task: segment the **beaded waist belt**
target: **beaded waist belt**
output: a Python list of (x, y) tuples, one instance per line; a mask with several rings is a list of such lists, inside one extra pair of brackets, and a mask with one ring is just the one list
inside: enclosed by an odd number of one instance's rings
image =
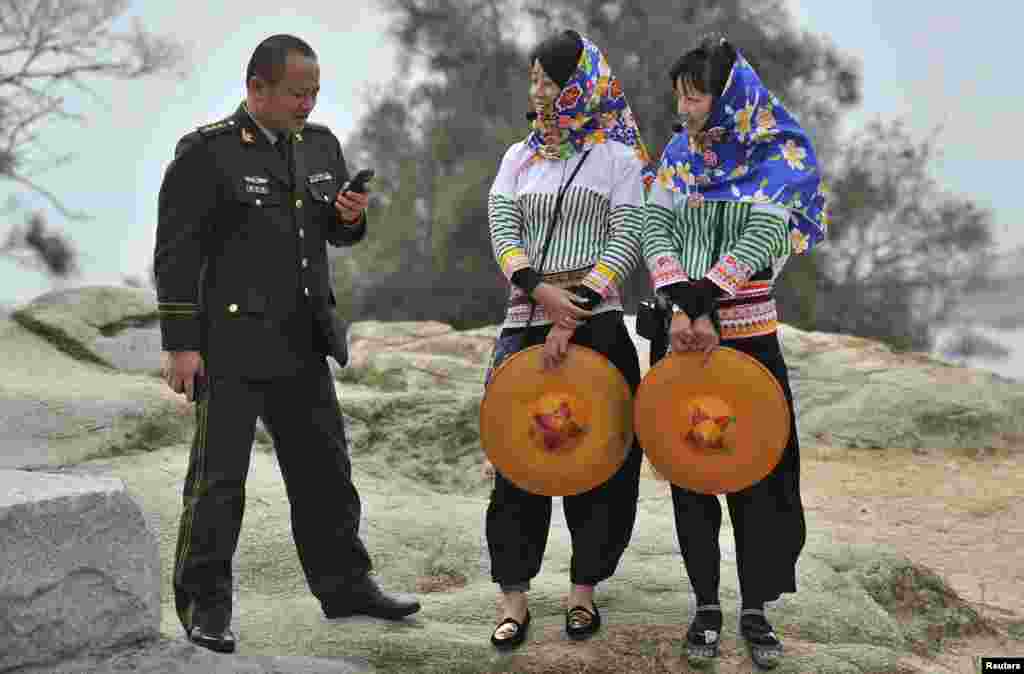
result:
[(771, 334), (777, 330), (778, 320), (776, 304), (772, 294), (773, 281), (750, 281), (740, 289), (734, 297), (720, 299), (718, 312), (721, 325), (721, 336), (723, 340), (739, 339)]

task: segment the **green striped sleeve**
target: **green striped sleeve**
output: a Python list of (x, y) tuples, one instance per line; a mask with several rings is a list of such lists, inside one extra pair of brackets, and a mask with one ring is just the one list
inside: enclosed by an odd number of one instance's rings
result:
[(749, 211), (738, 233), (726, 247), (726, 251), (705, 275), (732, 297), (754, 274), (771, 266), (775, 260), (790, 253), (790, 245), (788, 233), (788, 213), (779, 207), (760, 205), (754, 205)]
[(787, 220), (780, 214), (754, 207), (752, 208), (742, 233), (729, 252), (739, 261), (757, 272), (770, 267), (775, 260), (788, 254), (790, 249)]
[(604, 248), (596, 264), (583, 281), (583, 285), (593, 290), (606, 299), (613, 284), (622, 285), (625, 280), (640, 263), (641, 251), (641, 238), (643, 226), (644, 210), (642, 206), (622, 205), (613, 209), (609, 215), (609, 235)]
[(488, 201), (488, 217), (492, 247), (495, 258), (505, 276), (510, 279), (516, 271), (529, 267), (529, 263), (521, 237), (522, 213), (518, 204), (513, 199), (497, 194), (490, 194)]
[(642, 255), (646, 262), (655, 289), (688, 280), (687, 276), (679, 260), (679, 248), (675, 242), (676, 216), (673, 210), (649, 201), (645, 206), (644, 221), (641, 239), (642, 245)]

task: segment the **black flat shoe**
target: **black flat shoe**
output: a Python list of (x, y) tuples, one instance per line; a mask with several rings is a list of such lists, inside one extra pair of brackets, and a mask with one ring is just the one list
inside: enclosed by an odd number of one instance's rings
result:
[(722, 617), (720, 610), (710, 609), (698, 609), (691, 623), (686, 635), (686, 651), (688, 662), (692, 668), (703, 668), (708, 666), (719, 654)]
[(565, 629), (568, 636), (573, 639), (580, 640), (588, 638), (594, 634), (601, 626), (601, 618), (598, 610), (595, 604), (593, 612), (582, 606), (575, 606), (567, 610), (566, 617)]
[(741, 614), (740, 632), (751, 658), (755, 665), (763, 669), (773, 669), (779, 665), (783, 654), (783, 647), (777, 636), (761, 611), (746, 610)]
[[(523, 643), (532, 617), (527, 609), (526, 616), (521, 624), (513, 618), (506, 618), (497, 625), (491, 635), (491, 641), (494, 646), (500, 650), (507, 650), (515, 647)], [(497, 633), (503, 626), (508, 624), (515, 626), (515, 632), (510, 636), (502, 638), (497, 637)]]
[(368, 578), (341, 596), (333, 598), (323, 603), (323, 611), (328, 620), (364, 615), (383, 619), (398, 620), (419, 611), (421, 607), (419, 602), (413, 597), (409, 595), (391, 594), (383, 592), (373, 580)]

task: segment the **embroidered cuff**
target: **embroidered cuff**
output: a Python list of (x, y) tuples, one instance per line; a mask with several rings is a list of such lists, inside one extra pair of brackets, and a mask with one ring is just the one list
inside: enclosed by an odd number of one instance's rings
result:
[(612, 284), (616, 281), (617, 275), (612, 269), (602, 262), (598, 262), (583, 280), (582, 285), (596, 292), (602, 299), (607, 298), (612, 289)]
[(511, 280), (512, 275), (521, 269), (530, 267), (529, 261), (523, 249), (516, 247), (507, 250), (499, 259), (499, 264), (505, 276)]
[(522, 289), (527, 295), (531, 295), (536, 288), (542, 281), (542, 276), (530, 267), (526, 267), (513, 272), (510, 279), (512, 283)]
[(166, 351), (200, 351), (200, 341), (201, 327), (198, 305), (193, 303), (158, 303), (158, 309), (162, 342), (162, 349)]
[(730, 296), (734, 296), (741, 287), (747, 282), (754, 272), (753, 268), (731, 255), (724, 255), (717, 264), (713, 266), (705, 276)]
[(648, 267), (655, 290), (677, 283), (688, 281), (688, 277), (677, 259), (670, 255), (660, 255), (648, 260)]

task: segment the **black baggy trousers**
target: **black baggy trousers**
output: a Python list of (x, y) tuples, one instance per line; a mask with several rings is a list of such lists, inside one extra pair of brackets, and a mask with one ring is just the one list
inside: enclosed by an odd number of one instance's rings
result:
[[(796, 563), (806, 539), (806, 526), (799, 485), (799, 445), (790, 381), (776, 331), (769, 335), (723, 341), (722, 345), (751, 355), (770, 370), (782, 387), (788, 404), (791, 423), (790, 437), (779, 463), (767, 477), (744, 490), (725, 495), (734, 532), (738, 577), (742, 598), (754, 604), (778, 599), (781, 594), (796, 592)], [(678, 540), (690, 583), (699, 603), (717, 600), (720, 581), (720, 560), (719, 536), (722, 520), (722, 508), (717, 496), (698, 493), (673, 485), (672, 494)], [(666, 344), (652, 345), (651, 365), (663, 356)]]
[[(635, 439), (625, 462), (608, 481), (586, 492), (561, 498), (572, 542), (570, 581), (575, 584), (594, 585), (612, 576), (630, 540), (636, 518), (642, 451)], [(492, 580), (506, 590), (527, 590), (529, 581), (539, 573), (550, 527), (552, 498), (522, 490), (497, 472), (486, 515), (486, 532), (491, 563)], [(637, 351), (623, 322), (623, 313), (615, 311), (597, 315), (576, 330), (571, 343), (590, 348), (607, 357), (622, 373), (634, 395), (641, 380)], [(504, 329), (496, 346), (492, 369), (512, 353), (544, 342), (551, 326), (532, 326), (527, 329)]]
[(343, 595), (350, 584), (366, 577), (372, 563), (359, 535), (361, 501), (352, 481), (343, 419), (326, 359), (320, 359), (318, 363), (291, 376), (259, 381), (221, 376), (211, 370), (196, 406), (196, 428), (183, 493), (183, 508), (176, 552), (173, 581), (177, 612), (187, 633), (191, 629), (193, 609), (231, 610), (232, 563), (243, 518), (245, 487), (258, 415), (272, 438), (289, 499), (294, 542), (311, 592), (322, 601)]

